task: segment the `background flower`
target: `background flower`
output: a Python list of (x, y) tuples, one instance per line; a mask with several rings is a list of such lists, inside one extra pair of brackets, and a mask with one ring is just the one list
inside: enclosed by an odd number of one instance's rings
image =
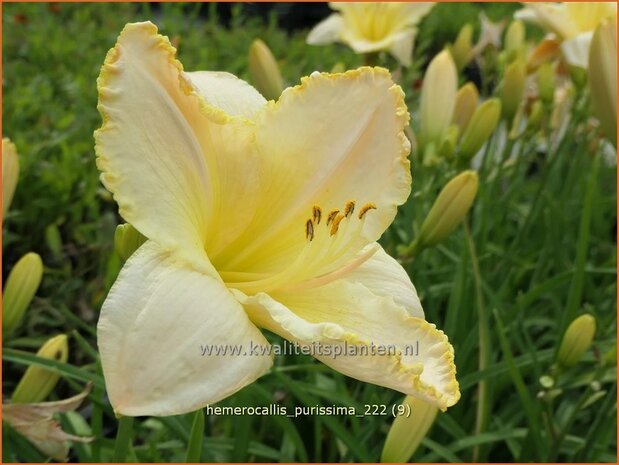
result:
[(308, 44), (315, 45), (321, 45), (338, 41), (345, 43), (358, 53), (365, 53), (381, 51), (387, 51), (397, 59), (402, 65), (407, 66), (411, 64), (414, 42), (417, 31), (416, 26), (435, 4), (431, 2), (405, 2), (355, 3), (333, 2), (329, 5), (338, 12), (332, 15), (314, 27), (307, 37)]
[(520, 19), (540, 25), (549, 32), (554, 34), (562, 41), (561, 49), (566, 60), (570, 64), (584, 68), (588, 67), (589, 50), (594, 29), (605, 19), (613, 18), (616, 23), (617, 11), (617, 4), (613, 2), (565, 2), (563, 3), (526, 3), (526, 7), (517, 12), (515, 16)]

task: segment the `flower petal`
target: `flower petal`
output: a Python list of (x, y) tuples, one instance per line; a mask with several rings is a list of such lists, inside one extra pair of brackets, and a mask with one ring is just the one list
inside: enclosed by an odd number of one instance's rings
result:
[[(120, 35), (115, 47), (109, 52), (99, 78), (99, 106), (104, 125), (95, 133), (97, 161), (103, 183), (114, 194), (122, 216), (146, 237), (157, 242), (166, 250), (173, 250), (203, 272), (211, 274), (214, 270), (207, 256), (235, 238), (253, 215), (257, 172), (255, 168), (256, 156), (247, 146), (253, 138), (253, 124), (241, 115), (253, 115), (265, 102), (248, 84), (224, 74), (184, 73), (167, 38), (157, 34), (157, 28), (151, 22), (128, 24)], [(237, 198), (244, 198), (243, 205), (238, 205)]]
[(168, 250), (187, 249), (187, 259), (196, 251), (202, 256), (207, 232), (207, 206), (213, 204), (212, 180), (203, 151), (206, 142), (202, 134), (209, 121), (200, 111), (200, 99), (191, 93), (191, 87), (181, 76), (182, 67), (174, 58), (175, 51), (166, 38), (157, 34), (157, 28), (151, 22), (127, 24), (122, 31), (114, 48), (108, 53), (98, 81), (99, 97), (99, 108), (104, 124), (95, 134), (97, 161), (103, 184), (113, 193), (122, 217), (147, 237), (156, 241)]
[[(391, 388), (433, 403), (443, 410), (456, 403), (460, 395), (455, 375), (454, 354), (445, 334), (421, 318), (413, 316), (393, 298), (385, 294), (377, 295), (368, 288), (375, 288), (379, 278), (374, 275), (368, 287), (355, 279), (342, 279), (318, 288), (295, 293), (275, 293), (271, 296), (262, 292), (248, 298), (237, 291), (233, 291), (244, 306), (250, 317), (256, 324), (297, 343), (316, 347), (315, 343), (320, 343), (314, 356), (336, 370), (360, 380)], [(386, 273), (386, 278), (392, 273), (392, 269)], [(388, 277), (384, 283), (387, 287)]]
[(339, 40), (343, 24), (341, 15), (337, 14), (332, 14), (324, 20), (317, 24), (309, 33), (306, 40), (309, 45), (323, 45), (334, 42)]
[(562, 4), (566, 10), (571, 20), (577, 27), (579, 32), (593, 32), (600, 23), (605, 19), (610, 17), (617, 16), (617, 2), (566, 2)]
[(572, 38), (564, 41), (560, 45), (561, 51), (566, 61), (571, 65), (586, 69), (588, 68), (589, 51), (593, 35), (593, 32), (579, 34)]
[(419, 23), (432, 9), (436, 4), (436, 2), (404, 2), (400, 5), (402, 5), (404, 9), (405, 24), (409, 26), (413, 26)]
[(225, 72), (196, 71), (194, 72), (185, 72), (184, 75), (194, 86), (194, 87), (208, 103), (222, 110), (229, 115), (235, 116), (239, 115), (247, 118), (252, 119), (259, 110), (266, 104), (266, 100), (256, 89), (246, 82), (229, 73)]
[(415, 37), (417, 33), (417, 29), (413, 28), (408, 28), (398, 33), (393, 36), (391, 45), (389, 49), (390, 53), (404, 66), (410, 66), (412, 59), (414, 43)]
[(163, 416), (189, 412), (229, 396), (265, 373), (272, 363), (270, 356), (216, 355), (203, 355), (203, 347), (215, 348), (236, 346), (246, 348), (253, 344), (264, 346), (269, 345), (260, 332), (249, 320), (242, 307), (218, 280), (188, 268), (150, 240), (144, 244), (126, 263), (103, 306), (98, 325), (98, 342), (108, 395), (116, 413), (130, 416), (149, 415)]
[(545, 2), (539, 3), (527, 2), (526, 7), (520, 10), (515, 13), (515, 18), (536, 24), (555, 34), (564, 39), (574, 36), (579, 32), (577, 27), (572, 21), (564, 4), (558, 4)]
[(408, 274), (400, 264), (380, 247), (368, 260), (346, 276), (346, 280), (352, 282), (359, 282), (369, 289), (374, 294), (381, 297), (391, 296), (396, 304), (404, 308), (412, 316), (420, 318), (424, 318), (424, 313), (415, 288)]
[[(411, 176), (408, 155), (411, 146), (403, 131), (408, 122), (408, 116), (401, 88), (393, 83), (387, 69), (365, 67), (341, 74), (314, 73), (303, 80), (300, 86), (286, 89), (277, 103), (268, 106), (257, 121), (256, 144), (265, 161), (262, 178), (264, 183), (258, 203), (269, 207), (258, 211), (247, 231), (222, 254), (214, 259), (220, 270), (233, 271), (243, 270), (257, 273), (280, 272), (300, 255), (308, 242), (308, 219), (312, 219), (316, 235), (322, 234), (324, 238), (313, 257), (324, 266), (307, 269), (308, 273), (326, 272), (332, 262), (344, 252), (351, 258), (366, 245), (375, 241), (392, 222), (398, 206), (404, 202), (410, 193)], [(328, 221), (329, 213), (338, 210), (343, 218), (345, 212), (349, 213), (337, 229)], [(326, 256), (318, 261), (319, 253)]]

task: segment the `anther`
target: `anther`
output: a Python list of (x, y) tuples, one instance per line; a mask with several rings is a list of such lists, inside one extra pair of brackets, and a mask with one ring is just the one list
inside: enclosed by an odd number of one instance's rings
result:
[(322, 215), (322, 211), (320, 207), (316, 205), (316, 206), (313, 207), (313, 220), (316, 224), (316, 225), (320, 224), (321, 219)]
[(340, 222), (345, 218), (345, 216), (341, 214), (337, 214), (337, 215), (333, 221), (330, 231), (330, 236), (332, 236), (336, 234), (338, 230)]
[(314, 237), (314, 225), (311, 219), (308, 219), (306, 223), (306, 239), (310, 240), (311, 242)]
[(328, 216), (327, 219), (326, 225), (329, 226), (334, 220), (339, 213), (339, 210), (336, 209), (336, 210), (331, 211)]
[(348, 201), (345, 206), (344, 215), (346, 217), (348, 217), (353, 214), (355, 207), (355, 202), (353, 201)]
[(377, 208), (375, 204), (371, 203), (366, 203), (361, 209), (358, 215), (358, 219), (362, 219), (365, 214), (370, 210), (375, 209)]

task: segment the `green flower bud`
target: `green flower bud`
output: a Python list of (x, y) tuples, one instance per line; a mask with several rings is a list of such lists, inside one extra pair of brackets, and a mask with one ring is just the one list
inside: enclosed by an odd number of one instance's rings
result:
[(125, 223), (117, 226), (114, 237), (115, 249), (117, 253), (124, 262), (146, 241), (146, 237), (139, 232), (129, 223)]
[(451, 123), (454, 109), (457, 90), (457, 73), (455, 65), (449, 52), (443, 50), (431, 62), (426, 71), (422, 86), (420, 108), (420, 123), (419, 142), (423, 148), (431, 143), (440, 144), (445, 131)]
[(559, 365), (566, 368), (576, 365), (581, 359), (584, 354), (591, 346), (594, 336), (596, 328), (596, 323), (594, 317), (589, 314), (584, 314), (572, 321), (566, 331), (560, 346), (557, 356), (557, 361)]
[(442, 142), (439, 149), (439, 155), (444, 158), (451, 161), (454, 157), (459, 136), (459, 129), (457, 125), (451, 125), (446, 131)]
[(271, 51), (265, 43), (261, 39), (257, 39), (252, 42), (249, 51), (248, 62), (250, 75), (253, 83), (257, 90), (268, 100), (275, 100), (280, 96), (284, 88), (283, 79), (276, 61)]
[(605, 365), (617, 365), (617, 343), (615, 342), (612, 347), (611, 349), (604, 353), (602, 359)]
[(429, 403), (407, 395), (403, 404), (406, 410), (410, 410), (410, 415), (405, 414), (396, 417), (388, 433), (381, 456), (381, 462), (385, 463), (396, 462), (400, 463), (404, 462), (408, 462), (418, 447), (421, 441), (426, 435), (433, 423), (438, 412), (438, 408)]
[(544, 110), (542, 102), (538, 100), (533, 103), (528, 119), (527, 124), (528, 129), (535, 129), (539, 128), (544, 114)]
[(617, 144), (617, 26), (615, 21), (607, 20), (599, 25), (594, 33), (590, 49), (588, 70), (593, 109), (600, 122), (606, 136), (616, 148)]
[(473, 204), (478, 188), (478, 174), (474, 171), (468, 170), (461, 173), (449, 181), (441, 191), (424, 221), (417, 239), (415, 248), (422, 248), (438, 244), (451, 234), (463, 220)]
[(460, 149), (460, 156), (466, 160), (472, 158), (486, 142), (496, 127), (499, 121), (501, 112), (501, 102), (495, 97), (484, 102), (476, 109), (466, 130), (462, 138)]
[(524, 25), (519, 19), (511, 23), (506, 32), (505, 39), (505, 48), (508, 58), (508, 62), (511, 62), (516, 59), (521, 57), (523, 53), (525, 44), (525, 29)]
[(477, 88), (472, 82), (468, 82), (457, 91), (455, 106), (452, 120), (452, 124), (458, 125), (460, 132), (461, 136), (467, 128), (473, 114), (477, 107), (479, 99), (479, 94)]
[(507, 66), (503, 78), (500, 96), (502, 105), (503, 117), (510, 122), (514, 117), (523, 98), (525, 88), (526, 70), (526, 66), (523, 60), (516, 60)]
[(45, 237), (47, 245), (49, 249), (53, 254), (54, 258), (59, 259), (62, 255), (62, 241), (60, 233), (58, 228), (56, 224), (50, 224), (45, 231)]
[(540, 65), (540, 66), (537, 72), (537, 80), (540, 99), (547, 104), (552, 104), (554, 99), (555, 83), (554, 68), (552, 63), (547, 62)]
[(345, 66), (343, 62), (337, 62), (332, 68), (330, 72), (334, 74), (338, 73), (342, 73), (346, 70)]
[(462, 70), (467, 65), (471, 58), (473, 27), (470, 23), (466, 23), (460, 30), (455, 42), (450, 46), (450, 52), (458, 70)]
[(10, 273), (4, 286), (3, 295), (2, 327), (5, 335), (16, 329), (22, 320), (23, 316), (39, 286), (42, 278), (43, 270), (43, 264), (39, 255), (35, 253), (31, 252), (22, 257), (14, 266)]
[[(44, 401), (46, 397), (50, 394), (56, 385), (60, 377), (58, 374), (47, 369), (37, 366), (30, 366), (26, 371), (16, 387), (11, 399), (13, 403), (36, 403)], [(55, 360), (65, 363), (68, 358), (68, 340), (66, 335), (62, 334), (50, 339), (44, 343), (37, 353), (39, 357)]]
[(3, 138), (2, 141), (2, 218), (3, 220), (9, 210), (19, 177), (19, 160), (15, 146), (8, 138)]

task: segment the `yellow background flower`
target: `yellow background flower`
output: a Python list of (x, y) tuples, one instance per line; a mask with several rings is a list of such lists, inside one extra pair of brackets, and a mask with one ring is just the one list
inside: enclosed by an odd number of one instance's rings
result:
[(588, 67), (588, 56), (593, 32), (604, 19), (613, 18), (616, 22), (617, 12), (617, 4), (613, 2), (566, 2), (562, 3), (527, 3), (525, 8), (516, 13), (516, 17), (539, 25), (551, 33), (555, 34), (561, 42), (561, 49), (566, 60), (570, 64), (584, 68)]
[(315, 26), (308, 36), (307, 42), (312, 45), (321, 45), (338, 41), (345, 43), (358, 53), (364, 53), (382, 51), (389, 51), (404, 67), (411, 64), (414, 41), (417, 31), (416, 26), (435, 4), (431, 2), (399, 2), (361, 3), (333, 2), (329, 4), (337, 12)]

